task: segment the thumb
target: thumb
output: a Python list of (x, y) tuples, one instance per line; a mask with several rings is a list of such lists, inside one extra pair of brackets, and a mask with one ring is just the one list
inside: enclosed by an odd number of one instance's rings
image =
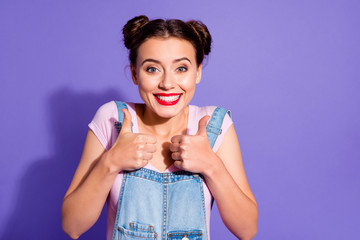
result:
[(207, 115), (205, 116), (199, 120), (198, 126), (198, 130), (196, 135), (205, 136), (207, 136), (207, 133), (206, 128), (207, 122), (210, 117), (211, 116)]
[(124, 119), (120, 133), (121, 134), (132, 132), (131, 129), (131, 122), (132, 118), (130, 113), (127, 109), (123, 108), (122, 110), (124, 114)]

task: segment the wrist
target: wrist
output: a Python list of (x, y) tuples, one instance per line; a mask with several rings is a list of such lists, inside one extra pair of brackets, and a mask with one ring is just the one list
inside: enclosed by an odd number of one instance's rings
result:
[(210, 162), (209, 160), (209, 164), (202, 174), (203, 175), (205, 179), (210, 179), (219, 174), (217, 173), (220, 172), (221, 172), (225, 166), (224, 165), (221, 159), (214, 153), (213, 159), (212, 157)]
[(99, 163), (106, 173), (108, 175), (114, 175), (118, 174), (121, 170), (114, 164), (113, 164), (111, 151), (106, 151), (102, 156), (100, 159)]

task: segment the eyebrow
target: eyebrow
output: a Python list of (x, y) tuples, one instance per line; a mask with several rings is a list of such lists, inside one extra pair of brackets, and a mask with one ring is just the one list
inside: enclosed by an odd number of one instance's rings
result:
[[(159, 61), (154, 59), (148, 58), (150, 59), (145, 59), (141, 64), (141, 66), (145, 64), (147, 62), (153, 62), (158, 64), (162, 63)], [(193, 63), (186, 57), (181, 57), (183, 58), (176, 59), (172, 62), (176, 63), (174, 62), (179, 62), (185, 60), (189, 62), (191, 64)]]

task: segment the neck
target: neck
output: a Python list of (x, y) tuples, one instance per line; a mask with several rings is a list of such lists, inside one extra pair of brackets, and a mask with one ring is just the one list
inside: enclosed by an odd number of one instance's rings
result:
[(145, 104), (136, 105), (136, 111), (138, 116), (139, 130), (141, 132), (145, 132), (164, 138), (170, 138), (175, 135), (182, 134), (186, 134), (187, 126), (188, 123), (189, 107), (185, 107), (183, 111), (177, 115), (171, 118), (162, 118), (157, 115), (153, 112), (151, 110), (147, 109)]

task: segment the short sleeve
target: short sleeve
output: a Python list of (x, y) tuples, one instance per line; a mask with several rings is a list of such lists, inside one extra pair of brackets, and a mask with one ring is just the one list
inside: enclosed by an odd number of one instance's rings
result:
[(111, 102), (106, 103), (99, 108), (91, 122), (88, 125), (89, 127), (97, 137), (104, 148), (107, 151), (111, 148), (112, 144), (112, 139), (113, 137), (116, 133), (116, 129), (114, 128), (114, 124), (118, 117), (117, 114), (117, 107), (115, 102), (111, 100)]

